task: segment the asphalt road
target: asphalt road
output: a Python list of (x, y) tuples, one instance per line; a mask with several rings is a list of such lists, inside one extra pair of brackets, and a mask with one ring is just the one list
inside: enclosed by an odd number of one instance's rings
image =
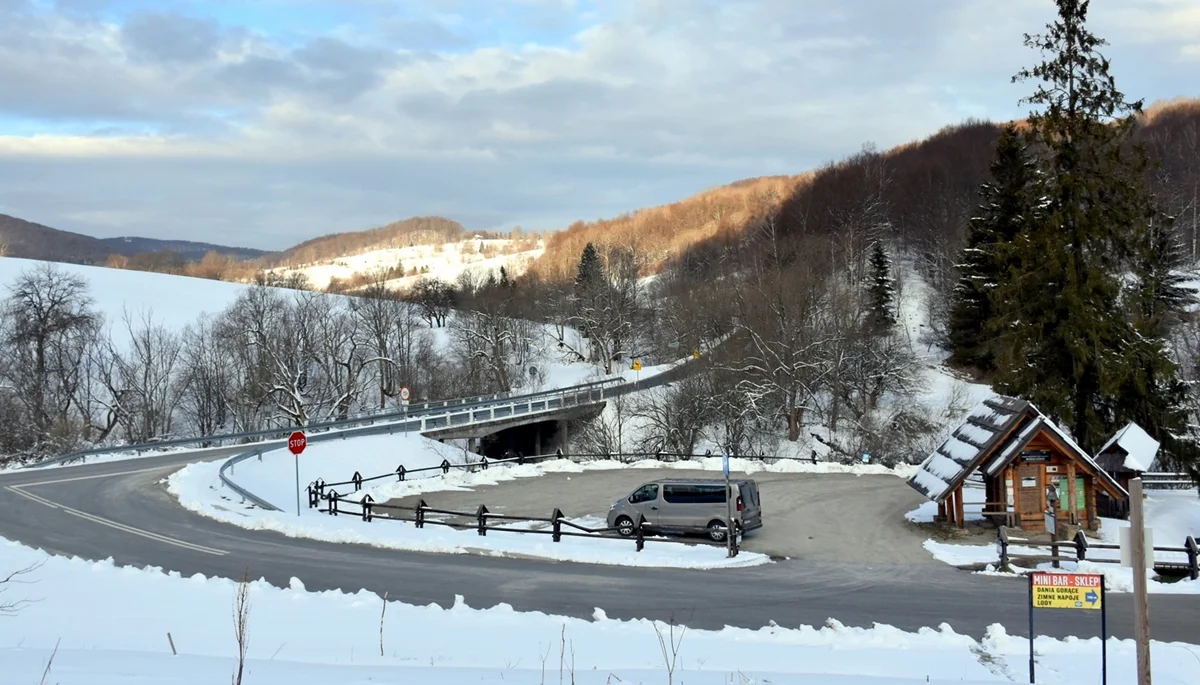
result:
[[(924, 501), (920, 495), (893, 476), (879, 475), (772, 473), (738, 474), (734, 477), (750, 477), (758, 482), (765, 526), (746, 535), (742, 546), (744, 550), (805, 562), (939, 564), (921, 545), (926, 537), (903, 516)], [(604, 520), (612, 502), (647, 482), (664, 476), (683, 478), (714, 478), (713, 472), (674, 469), (661, 471), (638, 469), (591, 470), (581, 473), (550, 473), (534, 478), (523, 478), (477, 487), (467, 491), (439, 491), (401, 498), (388, 503), (413, 507), (420, 498), (432, 507), (455, 511), (474, 511), (482, 502), (493, 513), (515, 516), (547, 517), (557, 506), (568, 517), (592, 516)]]
[[(422, 554), (289, 538), (275, 533), (241, 529), (193, 514), (176, 505), (161, 483), (169, 473), (197, 457), (184, 455), (0, 475), (0, 535), (51, 552), (180, 572), (237, 578), (244, 572), (283, 587), (295, 576), (311, 589), (371, 590), (409, 603), (449, 605), (461, 594), (470, 606), (481, 608), (506, 603), (516, 608), (588, 618), (598, 606), (612, 618), (673, 618), (696, 628), (761, 627), (773, 620), (782, 626), (822, 625), (830, 616), (848, 625), (869, 627), (877, 621), (910, 630), (947, 623), (957, 631), (981, 637), (989, 624), (1002, 623), (1011, 634), (1027, 635), (1026, 585), (1020, 581), (977, 576), (937, 564), (838, 563), (816, 560), (792, 560), (759, 567), (713, 571), (634, 569), (475, 556)], [(1200, 597), (1151, 596), (1153, 638), (1200, 643)], [(1044, 611), (1037, 618), (1037, 632), (1057, 636), (1098, 634), (1098, 618), (1090, 612)], [(1121, 637), (1132, 637), (1132, 603), (1128, 594), (1109, 596), (1109, 633)]]

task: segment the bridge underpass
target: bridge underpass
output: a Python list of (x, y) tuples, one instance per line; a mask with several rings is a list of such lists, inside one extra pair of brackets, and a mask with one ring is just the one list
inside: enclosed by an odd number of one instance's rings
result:
[(468, 450), (492, 459), (503, 458), (508, 453), (527, 455), (548, 454), (560, 448), (566, 452), (570, 437), (581, 425), (598, 417), (607, 404), (602, 402), (542, 412), (530, 415), (521, 415), (425, 431), (423, 435), (436, 440), (464, 439), (468, 441)]

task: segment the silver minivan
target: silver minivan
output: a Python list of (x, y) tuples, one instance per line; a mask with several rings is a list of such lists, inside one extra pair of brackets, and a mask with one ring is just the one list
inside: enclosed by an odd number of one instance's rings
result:
[[(635, 522), (639, 513), (644, 517), (644, 530), (653, 533), (680, 534), (703, 533), (719, 543), (725, 540), (728, 512), (725, 479), (666, 478), (642, 484), (630, 494), (614, 502), (607, 515), (608, 528), (614, 528), (623, 536), (632, 536), (635, 531)], [(762, 528), (761, 505), (756, 481), (749, 479), (734, 479), (730, 482), (733, 493), (733, 517), (739, 533)]]

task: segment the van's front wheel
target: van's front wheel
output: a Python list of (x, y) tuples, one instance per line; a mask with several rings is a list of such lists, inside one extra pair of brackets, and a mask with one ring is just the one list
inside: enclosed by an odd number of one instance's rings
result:
[(619, 535), (626, 537), (632, 536), (634, 533), (634, 522), (627, 516), (620, 516), (615, 522), (615, 527)]

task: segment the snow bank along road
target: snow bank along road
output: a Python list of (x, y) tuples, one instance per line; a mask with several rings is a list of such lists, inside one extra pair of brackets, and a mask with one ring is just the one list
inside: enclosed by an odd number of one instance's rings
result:
[[(0, 535), (48, 551), (139, 566), (151, 565), (188, 575), (195, 573), (237, 578), (245, 571), (284, 588), (295, 575), (311, 590), (340, 589), (351, 592), (364, 588), (407, 603), (451, 606), (457, 593), (473, 607), (489, 607), (504, 602), (520, 609), (587, 618), (600, 606), (613, 618), (675, 619), (695, 628), (760, 627), (774, 620), (782, 626), (821, 625), (831, 616), (848, 625), (868, 627), (877, 622), (911, 630), (946, 622), (958, 631), (981, 637), (990, 623), (1001, 623), (1013, 634), (1026, 634), (1025, 585), (972, 575), (934, 563), (847, 563), (813, 560), (791, 560), (758, 567), (712, 571), (638, 569), (459, 555), (443, 556), (288, 538), (280, 534), (242, 529), (187, 512), (166, 492), (163, 481), (174, 470), (192, 461), (222, 457), (209, 451), (201, 455), (179, 454), (42, 471), (24, 471), (0, 475)], [(1154, 639), (1200, 642), (1200, 597), (1151, 596)], [(1098, 634), (1097, 621), (1083, 619), (1071, 612), (1046, 613), (1038, 618), (1038, 634), (1092, 636)], [(1109, 629), (1117, 637), (1132, 637), (1132, 607), (1129, 595), (1110, 595)]]

